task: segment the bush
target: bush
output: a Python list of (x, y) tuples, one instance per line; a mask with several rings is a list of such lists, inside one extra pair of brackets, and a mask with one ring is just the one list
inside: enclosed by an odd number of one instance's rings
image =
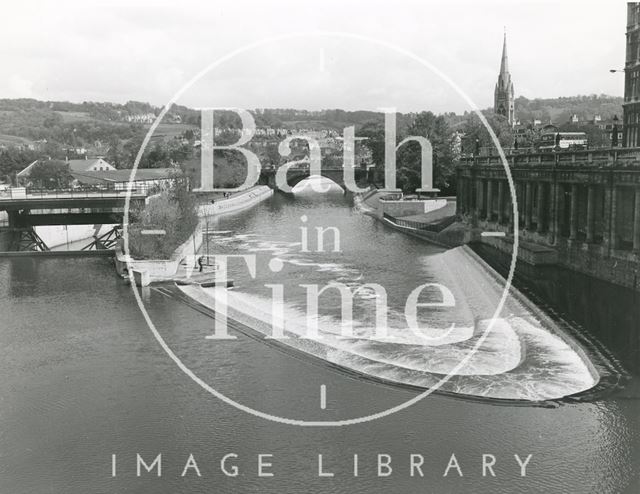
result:
[[(173, 186), (169, 189), (149, 198), (148, 204), (139, 209), (132, 209), (130, 213), (129, 226), (129, 250), (132, 257), (140, 259), (169, 259), (178, 246), (185, 242), (192, 235), (198, 224), (197, 207), (195, 199), (188, 189), (185, 181), (175, 180)], [(143, 235), (141, 230), (164, 230), (166, 235)]]

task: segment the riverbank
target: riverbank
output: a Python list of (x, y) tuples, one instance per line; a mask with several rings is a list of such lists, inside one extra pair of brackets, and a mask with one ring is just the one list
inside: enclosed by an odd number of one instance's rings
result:
[(391, 228), (422, 239), (444, 248), (452, 248), (467, 243), (470, 237), (462, 225), (456, 222), (456, 199), (451, 197), (428, 200), (412, 200), (384, 199), (390, 194), (383, 190), (373, 189), (365, 193), (354, 196), (354, 204), (358, 210), (377, 219)]
[(196, 262), (199, 250), (203, 242), (203, 236), (206, 223), (202, 221), (204, 219), (248, 209), (273, 196), (273, 190), (266, 186), (257, 186), (235, 194), (228, 198), (213, 200), (208, 204), (202, 204), (198, 206), (198, 215), (201, 220), (191, 236), (179, 246), (175, 250), (169, 259), (134, 259), (118, 249), (115, 261), (117, 273), (125, 277), (128, 270), (137, 274), (141, 285), (173, 279), (177, 276), (181, 268), (185, 271), (184, 276), (188, 277)]

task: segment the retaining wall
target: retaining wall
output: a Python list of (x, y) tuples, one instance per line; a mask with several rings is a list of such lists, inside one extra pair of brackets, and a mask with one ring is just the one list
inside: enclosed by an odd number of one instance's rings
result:
[(398, 218), (426, 213), (439, 209), (445, 206), (447, 202), (445, 199), (411, 200), (388, 200), (378, 199), (378, 213), (381, 218), (385, 214)]

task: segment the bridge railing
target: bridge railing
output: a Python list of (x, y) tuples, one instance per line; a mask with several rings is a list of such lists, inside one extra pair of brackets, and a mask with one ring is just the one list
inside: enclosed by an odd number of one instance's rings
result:
[[(0, 200), (34, 199), (77, 198), (103, 198), (126, 197), (129, 191), (126, 189), (87, 187), (81, 188), (53, 189), (29, 188), (10, 188), (0, 191)], [(136, 186), (131, 188), (130, 192), (132, 196), (148, 195), (157, 189), (153, 186)]]

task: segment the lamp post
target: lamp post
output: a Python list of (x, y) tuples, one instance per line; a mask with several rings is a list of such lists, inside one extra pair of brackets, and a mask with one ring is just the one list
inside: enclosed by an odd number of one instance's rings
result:
[(208, 220), (208, 216), (205, 216), (206, 240), (206, 261), (208, 267), (209, 265), (209, 231)]

